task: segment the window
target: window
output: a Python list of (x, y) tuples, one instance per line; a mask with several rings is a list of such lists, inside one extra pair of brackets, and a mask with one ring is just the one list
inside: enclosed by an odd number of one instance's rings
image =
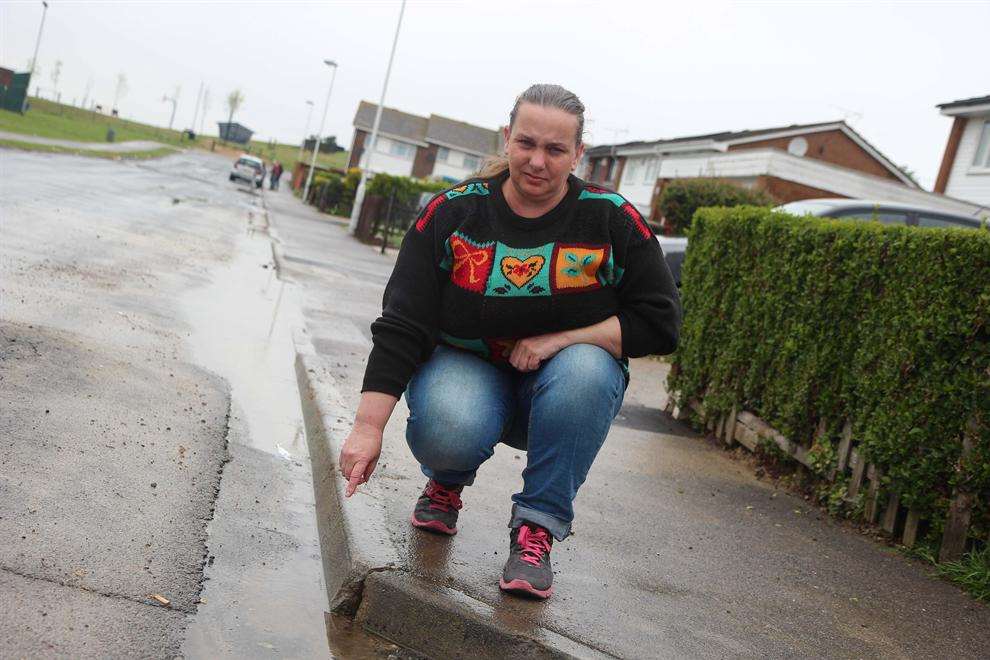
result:
[(391, 142), (388, 153), (394, 156), (406, 159), (411, 159), (415, 157), (416, 146), (410, 144), (393, 140)]
[(990, 168), (990, 120), (986, 120), (983, 124), (973, 163), (973, 167), (984, 168)]
[(465, 154), (463, 161), (463, 167), (472, 171), (476, 171), (480, 169), (481, 161), (479, 157), (473, 155)]
[(624, 181), (628, 183), (635, 183), (636, 178), (640, 168), (641, 160), (637, 158), (629, 158), (626, 162), (627, 164), (625, 173), (623, 177)]
[(650, 184), (654, 182), (657, 176), (659, 160), (658, 158), (651, 158), (644, 169), (643, 180), (643, 184)]
[(942, 216), (918, 214), (918, 225), (921, 227), (940, 227), (957, 228), (962, 227), (975, 229), (979, 228), (979, 222), (976, 220), (971, 220), (963, 218), (953, 218)]
[(450, 155), (450, 150), (445, 147), (439, 147), (437, 153), (436, 162), (448, 162)]
[(832, 216), (838, 218), (871, 221), (877, 221), (883, 224), (902, 225), (908, 224), (908, 217), (907, 213), (892, 211), (857, 210), (843, 213), (837, 213)]

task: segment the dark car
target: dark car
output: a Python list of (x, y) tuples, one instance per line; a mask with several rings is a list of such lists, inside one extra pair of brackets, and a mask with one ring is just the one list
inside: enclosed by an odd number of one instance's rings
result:
[(841, 219), (853, 219), (871, 221), (878, 221), (882, 223), (923, 227), (957, 227), (977, 229), (986, 223), (986, 218), (956, 214), (891, 202), (837, 198), (822, 198), (791, 202), (775, 208), (794, 215), (808, 215)]

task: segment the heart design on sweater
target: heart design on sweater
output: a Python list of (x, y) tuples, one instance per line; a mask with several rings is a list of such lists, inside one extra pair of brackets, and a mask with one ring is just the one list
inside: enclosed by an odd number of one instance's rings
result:
[(511, 256), (504, 257), (501, 261), (501, 270), (506, 279), (518, 288), (521, 288), (533, 279), (541, 270), (545, 262), (545, 258), (540, 255), (533, 255), (524, 260)]

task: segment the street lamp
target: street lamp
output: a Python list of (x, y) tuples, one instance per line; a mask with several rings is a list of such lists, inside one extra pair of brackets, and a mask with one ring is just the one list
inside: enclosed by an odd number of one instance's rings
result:
[(313, 100), (306, 100), (305, 102), (309, 107), (306, 123), (306, 127), (304, 133), (304, 138), (300, 145), (299, 154), (297, 158), (298, 161), (302, 161), (303, 157), (304, 147), (305, 141), (308, 136), (308, 130), (310, 123), (312, 113), (314, 104)]
[(308, 194), (312, 181), (319, 148), (322, 139), (322, 135), (331, 95), (337, 70), (337, 63), (332, 60), (325, 59), (324, 62), (327, 66), (331, 67), (333, 72), (325, 103), (324, 112), (321, 120), (319, 132), (316, 136), (316, 141), (313, 148), (313, 153), (307, 178), (303, 193), (303, 201), (308, 200)]
[[(32, 78), (36, 68), (38, 53), (40, 46), (43, 28), (48, 7), (48, 2), (43, 0), (43, 13), (33, 57), (31, 61), (31, 69), (30, 73)], [(27, 89), (25, 89), (25, 94), (21, 110), (22, 114), (26, 111), (27, 105)]]
[(356, 192), (348, 229), (349, 233), (354, 234), (356, 231), (365, 194), (365, 188), (368, 170), (370, 169), (371, 155), (376, 145), (389, 79), (406, 4), (406, 0), (402, 0), (402, 3), (385, 76), (380, 100), (377, 108), (369, 143), (367, 142), (359, 163), (360, 171), (360, 177)]

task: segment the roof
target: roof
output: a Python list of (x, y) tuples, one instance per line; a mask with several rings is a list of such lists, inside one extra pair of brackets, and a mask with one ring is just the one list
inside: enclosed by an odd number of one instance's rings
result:
[[(420, 143), (433, 143), (483, 155), (488, 155), (496, 152), (498, 147), (498, 131), (437, 115), (432, 113), (428, 118), (384, 106), (380, 127), (381, 133)], [(370, 132), (373, 126), (377, 105), (366, 101), (360, 101), (353, 124), (357, 128)]]
[(942, 110), (989, 104), (990, 104), (990, 95), (977, 97), (967, 99), (957, 100), (937, 105), (936, 107)]
[(498, 132), (493, 130), (484, 128), (444, 117), (432, 113), (429, 118), (426, 141), (440, 143), (487, 155), (495, 153), (498, 147)]
[[(384, 107), (379, 128), (380, 132), (399, 137), (405, 138), (419, 142), (425, 142), (428, 122), (426, 118), (390, 108)], [(373, 127), (377, 105), (366, 101), (360, 101), (353, 124), (357, 127), (370, 132)]]
[(639, 148), (652, 148), (662, 152), (664, 147), (675, 147), (694, 142), (709, 143), (712, 148), (716, 144), (728, 146), (734, 144), (778, 136), (799, 135), (805, 132), (816, 132), (826, 130), (841, 130), (902, 182), (911, 187), (917, 187), (917, 183), (912, 180), (898, 167), (845, 122), (838, 121), (797, 124), (768, 128), (721, 132), (650, 141), (636, 141), (613, 145), (601, 145), (587, 149), (586, 154), (591, 158), (612, 154), (619, 150), (629, 150)]

